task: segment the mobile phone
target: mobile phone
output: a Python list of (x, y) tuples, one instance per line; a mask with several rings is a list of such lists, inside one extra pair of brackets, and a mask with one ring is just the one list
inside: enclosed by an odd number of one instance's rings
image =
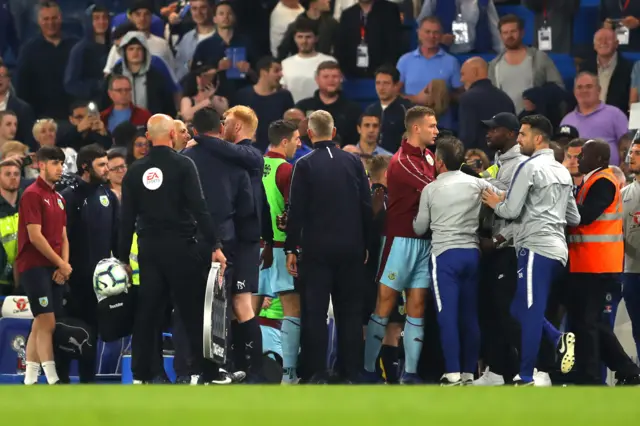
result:
[(25, 168), (33, 164), (33, 160), (32, 156), (28, 155), (26, 155), (23, 159), (22, 163), (22, 167)]
[(88, 111), (88, 115), (92, 116), (96, 116), (99, 115), (99, 111), (97, 105), (93, 102), (89, 102), (89, 103), (87, 106)]

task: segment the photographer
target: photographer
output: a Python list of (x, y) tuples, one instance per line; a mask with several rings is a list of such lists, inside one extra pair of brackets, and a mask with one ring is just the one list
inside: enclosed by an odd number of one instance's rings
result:
[(104, 124), (100, 119), (98, 107), (94, 102), (76, 101), (71, 105), (70, 110), (69, 121), (70, 125), (61, 126), (60, 136), (58, 145), (62, 147), (70, 147), (77, 151), (83, 147), (94, 143), (99, 145), (108, 150), (112, 144), (111, 137)]

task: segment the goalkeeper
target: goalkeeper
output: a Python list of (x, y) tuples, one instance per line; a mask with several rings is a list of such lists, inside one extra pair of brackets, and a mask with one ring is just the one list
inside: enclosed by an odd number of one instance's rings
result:
[[(61, 194), (65, 200), (67, 208), (67, 232), (70, 249), (70, 261), (74, 266), (74, 272), (69, 281), (69, 292), (65, 309), (68, 316), (81, 320), (95, 330), (97, 326), (97, 299), (93, 290), (92, 280), (94, 269), (99, 261), (110, 256), (116, 250), (118, 227), (119, 202), (116, 196), (107, 185), (109, 172), (107, 154), (101, 146), (94, 144), (81, 148), (77, 156), (77, 177)], [(79, 365), (80, 382), (86, 383), (95, 381), (95, 353), (93, 357), (82, 359)], [(69, 382), (69, 371), (70, 359), (64, 352), (56, 353), (56, 365), (61, 382)]]

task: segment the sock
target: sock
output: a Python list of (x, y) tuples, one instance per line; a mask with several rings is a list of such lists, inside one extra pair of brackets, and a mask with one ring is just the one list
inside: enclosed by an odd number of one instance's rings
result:
[(544, 317), (543, 324), (543, 334), (547, 339), (549, 341), (554, 345), (554, 349), (557, 346), (563, 334), (552, 324)]
[(404, 331), (405, 366), (404, 370), (406, 373), (415, 374), (417, 373), (417, 367), (423, 344), (424, 328), (424, 322), (423, 318), (415, 318), (407, 316)]
[(285, 316), (282, 325), (281, 332), (282, 336), (283, 368), (283, 373), (285, 377), (285, 380), (293, 380), (298, 377), (296, 372), (300, 343), (300, 318), (295, 317)]
[(239, 329), (239, 324), (237, 320), (233, 320), (230, 324), (231, 338), (231, 350), (233, 362), (233, 369), (246, 372), (247, 368), (247, 363), (245, 357), (244, 343), (242, 334)]
[(382, 318), (372, 313), (367, 327), (365, 344), (364, 367), (367, 372), (375, 372), (375, 365), (379, 355), (385, 333), (386, 327), (388, 323), (388, 318)]
[(25, 385), (32, 385), (36, 383), (38, 379), (40, 366), (38, 362), (26, 361), (26, 368), (24, 382)]
[(53, 384), (59, 381), (55, 365), (55, 361), (46, 361), (41, 364), (46, 377), (48, 382), (48, 384)]
[(245, 359), (248, 365), (248, 370), (261, 375), (262, 367), (262, 336), (257, 317), (254, 317), (249, 320), (242, 323), (238, 323), (238, 331), (242, 340), (242, 344), (244, 348)]
[(398, 363), (399, 349), (397, 346), (383, 345), (380, 351), (380, 362), (382, 370), (382, 375), (387, 383), (397, 383), (399, 379), (398, 368)]

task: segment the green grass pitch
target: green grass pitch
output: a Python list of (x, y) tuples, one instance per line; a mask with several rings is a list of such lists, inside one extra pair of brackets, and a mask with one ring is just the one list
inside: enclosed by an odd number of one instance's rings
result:
[(159, 385), (137, 386), (106, 385), (28, 386), (0, 386), (0, 425), (85, 426), (100, 425), (121, 426), (192, 425), (323, 426), (347, 425), (375, 426), (421, 425), (430, 426), (453, 425), (496, 426), (500, 425), (519, 426), (530, 425), (597, 426), (640, 424), (640, 388), (510, 388), (448, 388), (417, 386), (184, 386)]

